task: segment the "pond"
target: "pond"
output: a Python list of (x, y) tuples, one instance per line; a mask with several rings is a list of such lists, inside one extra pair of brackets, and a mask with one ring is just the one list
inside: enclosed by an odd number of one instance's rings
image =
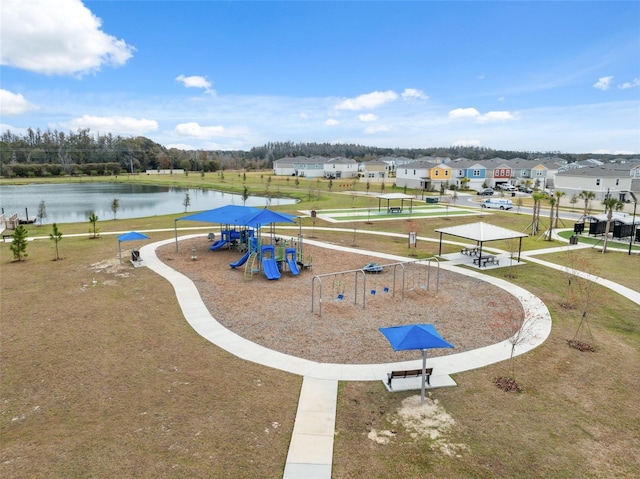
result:
[(60, 184), (0, 185), (0, 206), (7, 217), (17, 212), (19, 219), (36, 219), (41, 200), (45, 202), (46, 214), (43, 224), (85, 222), (93, 211), (102, 220), (113, 219), (114, 215), (111, 206), (114, 199), (120, 201), (115, 218), (137, 218), (180, 213), (185, 213), (185, 195), (189, 194), (190, 203), (186, 213), (212, 209), (230, 204), (258, 207), (293, 204), (297, 201), (289, 198), (271, 198), (250, 196), (244, 204), (241, 195), (206, 189), (192, 189), (146, 185), (107, 183), (72, 183)]

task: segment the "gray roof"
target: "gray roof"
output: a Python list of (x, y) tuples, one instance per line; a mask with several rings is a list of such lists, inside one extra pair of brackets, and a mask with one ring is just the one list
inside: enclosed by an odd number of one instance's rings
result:
[(497, 226), (482, 222), (468, 224), (445, 228), (436, 229), (435, 231), (441, 233), (464, 238), (479, 242), (491, 241), (518, 238), (527, 237), (527, 234), (511, 230)]

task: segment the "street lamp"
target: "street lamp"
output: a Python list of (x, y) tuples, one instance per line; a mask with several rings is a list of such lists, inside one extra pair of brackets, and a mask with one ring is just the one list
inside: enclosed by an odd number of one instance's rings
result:
[(634, 209), (632, 221), (631, 235), (630, 239), (628, 255), (631, 255), (632, 245), (634, 241), (636, 232), (635, 229), (635, 218), (637, 203), (637, 199), (634, 193), (633, 192), (629, 192), (630, 196), (633, 198), (634, 202)]

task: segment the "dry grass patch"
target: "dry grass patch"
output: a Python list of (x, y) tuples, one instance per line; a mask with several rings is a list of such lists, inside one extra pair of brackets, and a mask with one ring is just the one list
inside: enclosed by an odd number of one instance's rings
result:
[(2, 382), (0, 421), (0, 476), (13, 478), (124, 477), (280, 477), (284, 467), (301, 383), (301, 378), (240, 360), (216, 347), (197, 335), (186, 323), (169, 284), (146, 268), (119, 267), (115, 238), (97, 240), (65, 238), (61, 245), (62, 261), (51, 262), (51, 245), (46, 240), (29, 243), (29, 258), (24, 262), (11, 264), (8, 245), (0, 245), (2, 326), (0, 332)]

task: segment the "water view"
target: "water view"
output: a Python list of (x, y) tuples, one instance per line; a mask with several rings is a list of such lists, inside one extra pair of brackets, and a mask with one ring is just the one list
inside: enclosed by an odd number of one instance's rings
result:
[(293, 204), (295, 200), (284, 198), (270, 198), (250, 196), (244, 204), (241, 195), (212, 190), (192, 189), (143, 185), (98, 183), (0, 185), (0, 204), (3, 213), (8, 216), (17, 213), (20, 219), (36, 219), (40, 201), (45, 201), (46, 213), (45, 224), (82, 222), (86, 221), (91, 212), (95, 212), (101, 220), (113, 219), (111, 204), (114, 198), (120, 200), (116, 218), (136, 218), (185, 212), (185, 194), (189, 192), (190, 204), (186, 213), (212, 209), (229, 204), (233, 204), (260, 207)]

